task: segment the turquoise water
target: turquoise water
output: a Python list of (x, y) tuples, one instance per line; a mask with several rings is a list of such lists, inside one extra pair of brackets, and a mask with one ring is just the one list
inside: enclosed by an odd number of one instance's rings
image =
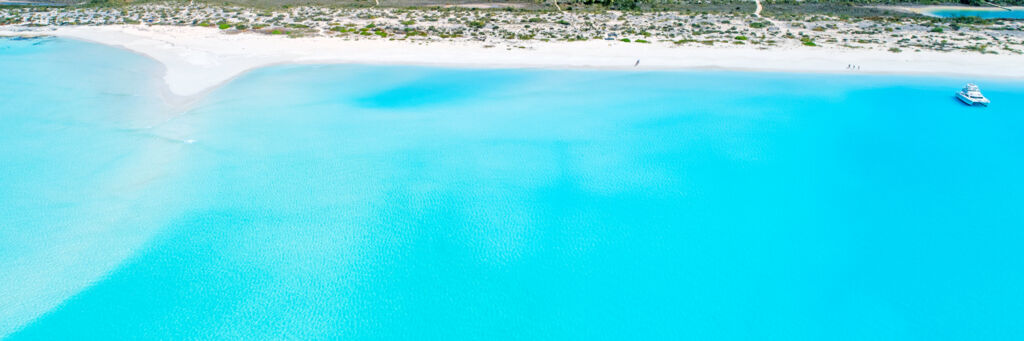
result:
[[(592, 339), (987, 340), (1024, 338), (1023, 194), (1024, 144), (1024, 84), (1010, 81), (911, 77), (717, 72), (628, 72), (529, 70), (469, 70), (387, 66), (280, 66), (252, 71), (185, 108), (162, 104), (155, 63), (123, 51), (67, 40), (0, 41), (0, 246), (0, 288), (0, 315), (0, 334), (13, 339)], [(966, 81), (977, 81), (994, 104), (987, 108), (966, 107), (951, 97)]]
[(928, 13), (936, 16), (948, 18), (957, 17), (965, 17), (972, 16), (987, 19), (1024, 19), (1024, 10), (1019, 9), (1015, 9), (1011, 11), (1001, 10), (956, 10), (948, 9), (946, 10), (938, 10), (928, 11)]
[(68, 4), (54, 3), (43, 2), (23, 1), (0, 1), (0, 6), (46, 6), (50, 7), (55, 6), (65, 6)]

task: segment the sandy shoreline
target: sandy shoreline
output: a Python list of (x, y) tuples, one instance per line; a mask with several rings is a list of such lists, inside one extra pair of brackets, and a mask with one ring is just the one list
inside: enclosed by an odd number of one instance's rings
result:
[[(940, 75), (969, 78), (976, 77), (1024, 79), (1024, 57), (1011, 55), (987, 55), (965, 52), (893, 52), (821, 47), (775, 47), (763, 50), (752, 46), (678, 46), (667, 43), (637, 44), (597, 40), (581, 42), (530, 42), (525, 48), (487, 47), (489, 43), (473, 41), (440, 41), (430, 42), (375, 40), (348, 40), (326, 37), (292, 38), (249, 33), (225, 34), (221, 30), (198, 27), (125, 25), (109, 26), (68, 26), (49, 28), (0, 27), (0, 35), (47, 35), (84, 40), (127, 49), (154, 59), (165, 66), (164, 79), (170, 92), (177, 96), (191, 97), (213, 88), (249, 70), (270, 65), (288, 63), (330, 63), (397, 64), (478, 68), (558, 68), (647, 70), (658, 69), (721, 69), (758, 71)], [(860, 65), (859, 71), (847, 70), (849, 64)]]

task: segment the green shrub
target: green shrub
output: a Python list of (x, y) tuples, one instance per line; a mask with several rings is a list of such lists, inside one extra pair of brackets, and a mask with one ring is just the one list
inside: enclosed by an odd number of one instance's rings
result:
[(739, 35), (741, 36), (736, 36), (735, 39), (736, 40), (744, 41), (749, 39), (745, 36)]
[(219, 29), (224, 30), (232, 27), (231, 26), (231, 25), (226, 23), (222, 23), (218, 25), (218, 27)]
[(985, 19), (975, 16), (962, 16), (953, 18), (953, 22), (961, 24), (970, 24), (989, 25), (994, 22), (991, 20)]
[(620, 41), (624, 42), (628, 43), (632, 41), (631, 40), (627, 38), (620, 39), (622, 40)]

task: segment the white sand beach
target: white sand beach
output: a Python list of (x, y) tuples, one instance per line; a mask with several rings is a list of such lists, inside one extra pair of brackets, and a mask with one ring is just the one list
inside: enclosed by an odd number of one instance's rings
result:
[[(708, 46), (676, 45), (666, 42), (643, 44), (601, 40), (578, 42), (527, 42), (521, 48), (476, 41), (452, 41), (352, 40), (324, 37), (295, 38), (251, 33), (228, 34), (213, 28), (175, 26), (111, 25), (107, 26), (69, 26), (53, 28), (0, 28), (0, 35), (50, 35), (84, 40), (123, 48), (151, 57), (166, 66), (164, 78), (170, 92), (178, 96), (192, 96), (213, 88), (251, 69), (281, 63), (333, 63), (400, 64), (480, 68), (500, 67), (519, 68), (572, 68), (641, 70), (664, 69), (717, 69), (803, 72), (942, 75), (960, 77), (967, 81), (974, 77), (989, 77), (1024, 79), (1024, 57), (1017, 55), (998, 55), (967, 52), (893, 52), (826, 47), (776, 46), (768, 48), (749, 46)], [(850, 64), (859, 65), (859, 70), (848, 70)]]

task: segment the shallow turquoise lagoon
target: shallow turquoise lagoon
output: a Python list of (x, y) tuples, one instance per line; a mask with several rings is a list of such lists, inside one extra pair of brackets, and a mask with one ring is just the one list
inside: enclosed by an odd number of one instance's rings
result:
[(1013, 8), (1015, 9), (1010, 11), (1002, 10), (967, 10), (949, 9), (928, 11), (927, 13), (937, 16), (946, 18), (961, 17), (966, 17), (971, 16), (988, 19), (1024, 19), (1024, 9), (1018, 8)]
[[(1024, 338), (1024, 193), (1024, 84), (1004, 80), (725, 72), (626, 72), (535, 70), (469, 70), (387, 66), (279, 66), (254, 71), (188, 105), (164, 104), (157, 64), (128, 52), (69, 40), (0, 40), (0, 319), (0, 336), (13, 340), (98, 339), (560, 339), (1004, 340)], [(993, 103), (989, 108), (967, 108), (952, 97), (967, 80), (977, 82)]]

